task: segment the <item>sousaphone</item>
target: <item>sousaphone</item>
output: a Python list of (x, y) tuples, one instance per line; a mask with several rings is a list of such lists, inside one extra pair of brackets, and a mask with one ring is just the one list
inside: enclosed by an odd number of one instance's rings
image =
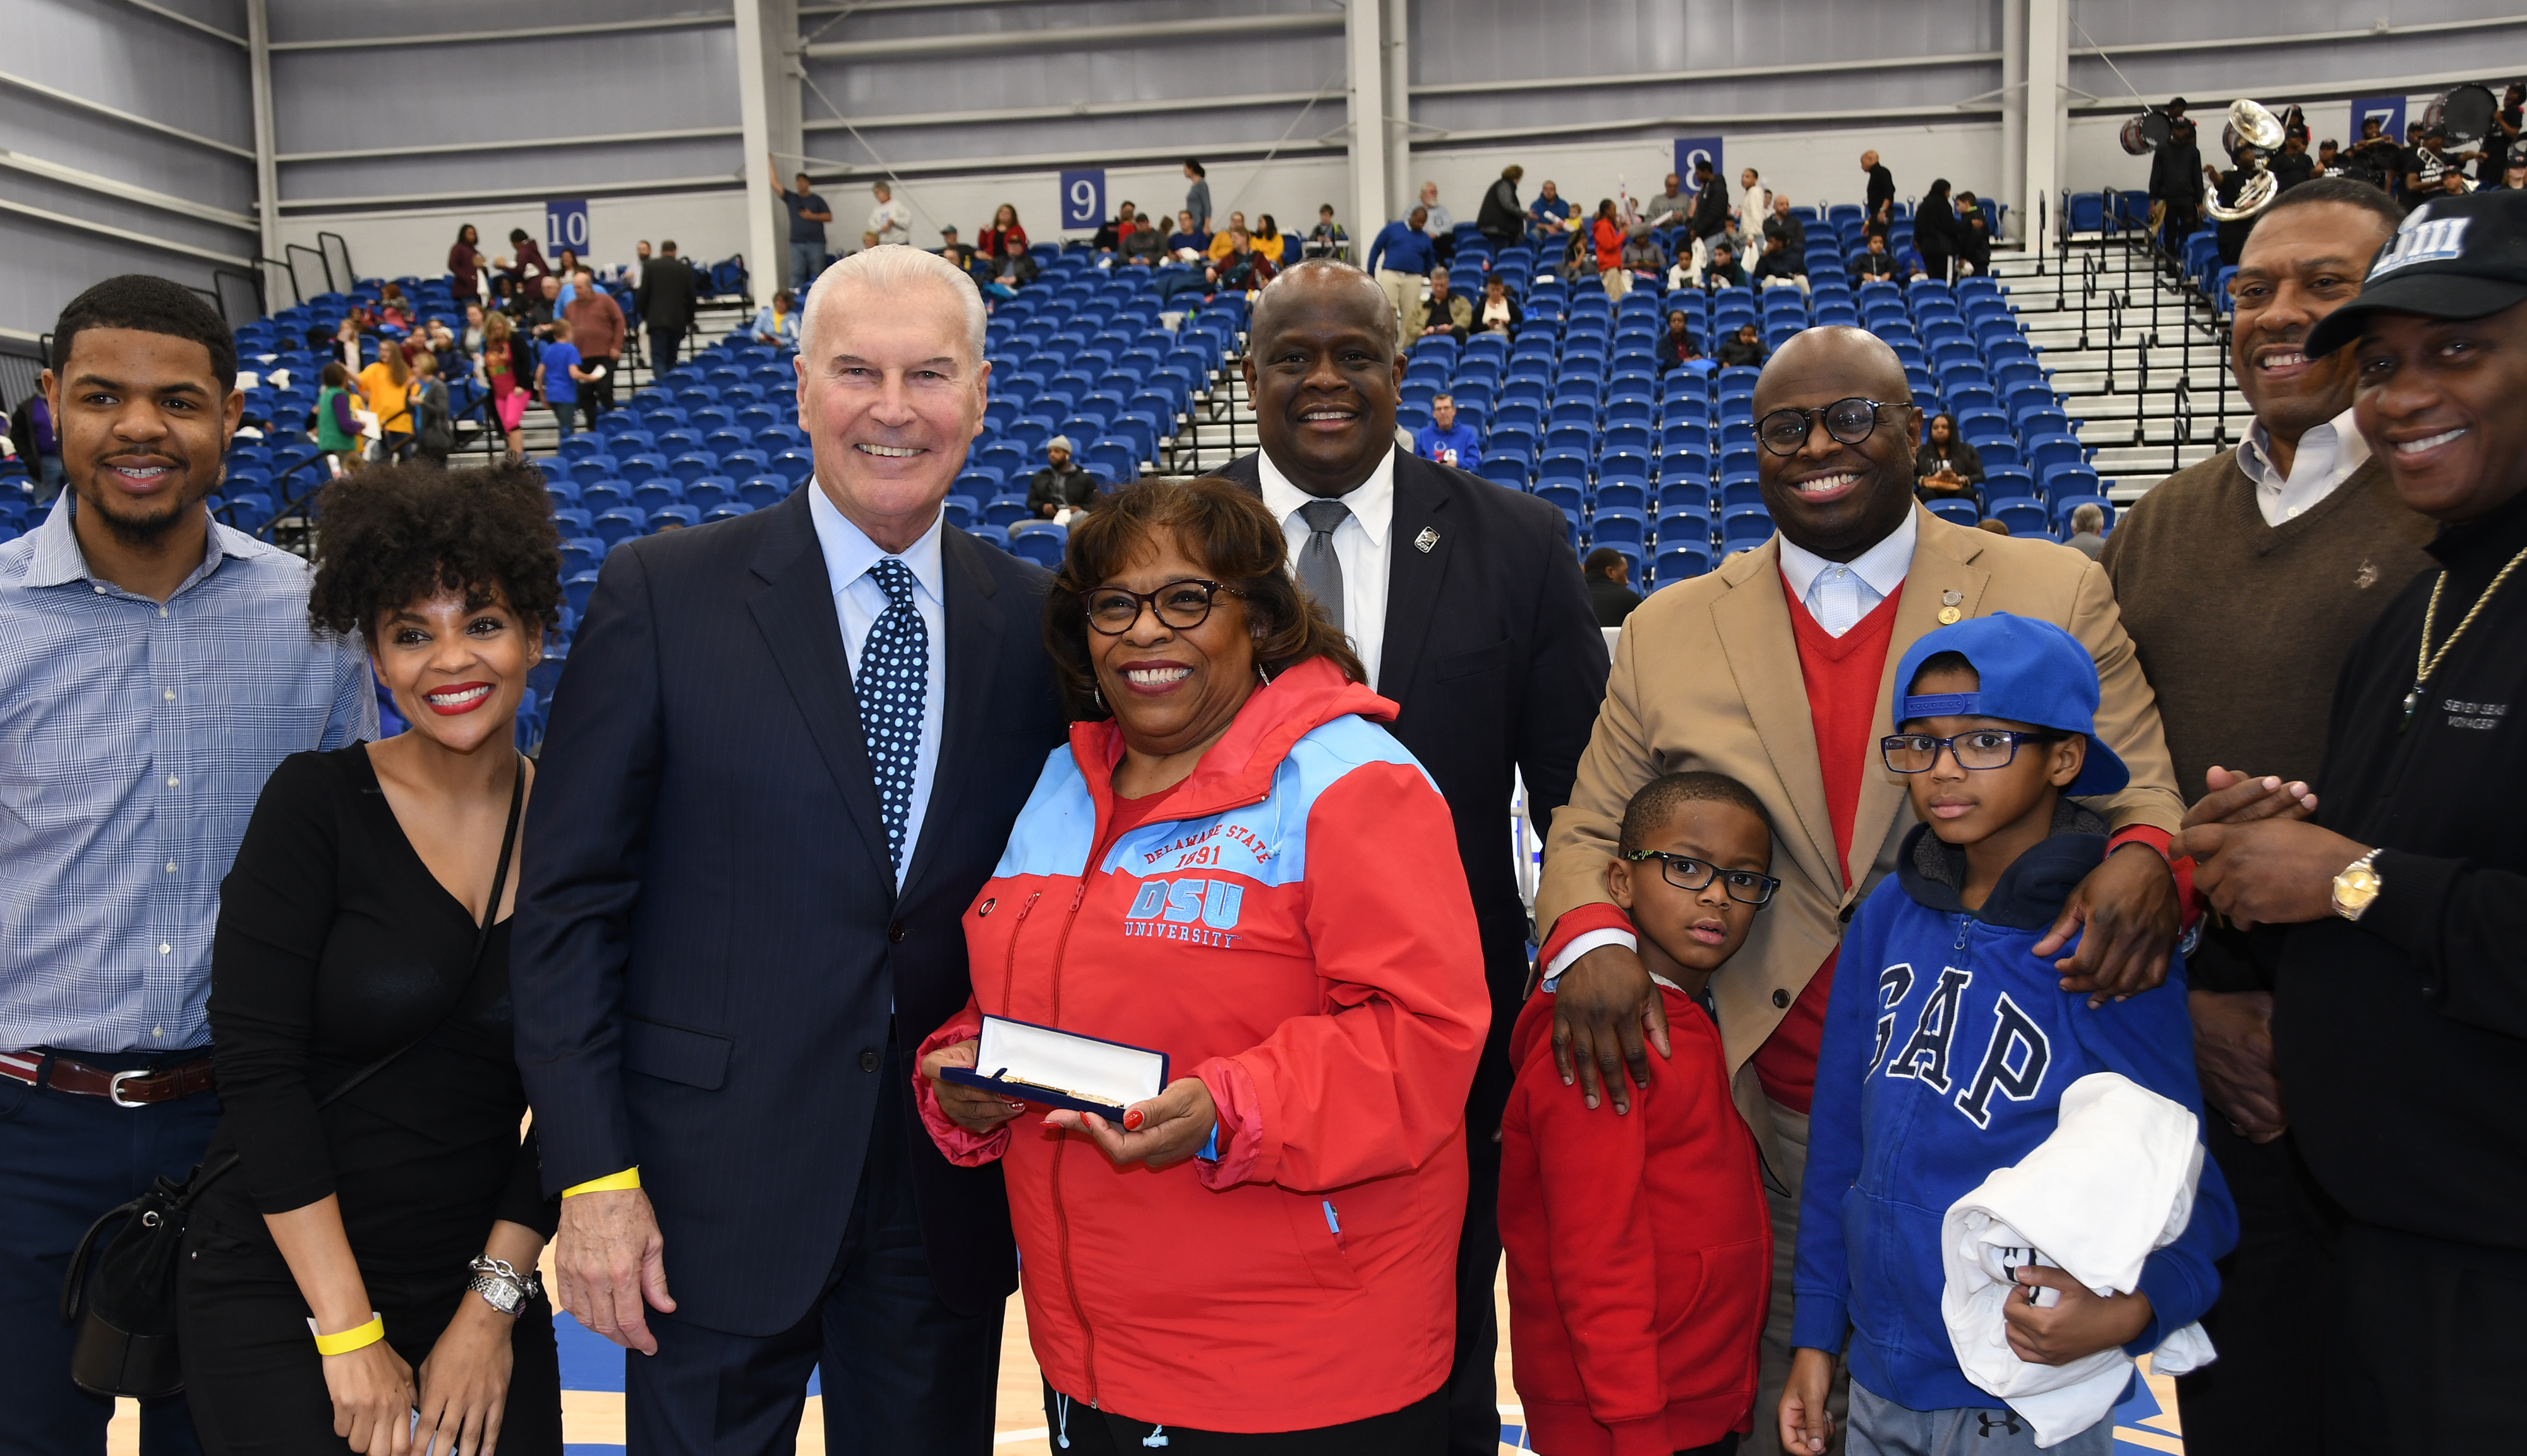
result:
[(2220, 223), (2250, 220), (2271, 204), (2279, 190), (2279, 181), (2266, 165), (2266, 157), (2280, 149), (2286, 138), (2286, 128), (2281, 118), (2253, 100), (2239, 98), (2230, 105), (2222, 138), (2224, 153), (2233, 157), (2241, 146), (2253, 148), (2252, 171), (2239, 190), (2236, 203), (2224, 205), (2214, 196), (2205, 200), (2205, 212)]

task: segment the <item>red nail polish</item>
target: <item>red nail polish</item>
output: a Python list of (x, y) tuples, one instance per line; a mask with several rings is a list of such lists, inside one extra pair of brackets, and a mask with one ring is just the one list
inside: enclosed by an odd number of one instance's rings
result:
[(1122, 1118), (1122, 1124), (1127, 1131), (1136, 1131), (1140, 1129), (1145, 1119), (1141, 1110), (1136, 1108), (1127, 1110)]

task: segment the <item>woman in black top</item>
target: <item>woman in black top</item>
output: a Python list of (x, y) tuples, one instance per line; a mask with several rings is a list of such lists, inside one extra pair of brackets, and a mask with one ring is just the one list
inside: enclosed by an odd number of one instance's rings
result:
[[(515, 715), (543, 638), (557, 624), (559, 551), (540, 477), (528, 470), (387, 467), (332, 484), (320, 502), (326, 529), (309, 609), (315, 631), (360, 631), (409, 731), (386, 742), (290, 756), (265, 786), (222, 893), (209, 1009), (225, 1116), (207, 1159), (238, 1153), (237, 1169), (206, 1189), (185, 1231), (179, 1333), (192, 1414), (209, 1453), (357, 1451), (391, 1456), (430, 1448), (559, 1455), (562, 1441), (552, 1313), (533, 1274), (557, 1213), (544, 1193), (513, 1048), (507, 958), (515, 858), (502, 853), (530, 784), (530, 765), (514, 751)], [(372, 1067), (339, 1101), (319, 1100)]]
[(1934, 281), (1947, 282), (1950, 276), (1950, 264), (1958, 249), (1956, 237), (1957, 218), (1950, 196), (1950, 184), (1946, 179), (1937, 179), (1915, 208), (1913, 236), (1916, 249), (1921, 254), (1927, 275)]
[(1975, 500), (1975, 486), (1983, 479), (1984, 469), (1975, 448), (1958, 437), (1954, 417), (1944, 412), (1934, 415), (1927, 429), (1925, 442), (1916, 449), (1917, 495), (1927, 504), (1951, 499)]

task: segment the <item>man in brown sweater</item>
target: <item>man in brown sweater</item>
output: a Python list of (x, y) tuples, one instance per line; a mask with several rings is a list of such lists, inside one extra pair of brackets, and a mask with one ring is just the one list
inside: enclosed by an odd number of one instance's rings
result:
[(589, 406), (586, 412), (592, 427), (598, 413), (613, 407), (613, 375), (625, 341), (625, 318), (613, 298), (595, 286), (593, 273), (583, 268), (574, 275), (574, 296), (564, 311), (572, 344), (580, 352), (584, 367), (596, 376), (587, 388)]
[[(2257, 219), (2240, 253), (2231, 368), (2256, 418), (2242, 445), (2167, 478), (2126, 513), (2102, 555), (2145, 676), (2155, 692), (2180, 788), (2189, 804), (2245, 772), (2270, 776), (2274, 798), (2305, 797), (2323, 756), (2330, 701), (2346, 651), (2423, 565), (2433, 523), (2405, 507), (2353, 423), (2354, 349), (2308, 358), (2306, 337), (2318, 321), (2357, 293), (2370, 259), (2395, 232), (2401, 212), (2375, 186), (2346, 179), (2318, 179), (2288, 190)], [(2177, 1380), (2186, 1444), (2196, 1456), (2317, 1451), (2332, 1273), (2331, 1205), (2315, 1188), (2291, 1141), (2270, 1034), (2278, 930), (2242, 931), (2213, 918), (2189, 958), (2190, 999), (2206, 1111), (2205, 1140), (2236, 1197), (2241, 1226), (2238, 1250), (2224, 1263), (2222, 1300), (2205, 1322), (2221, 1354), (2218, 1363)]]

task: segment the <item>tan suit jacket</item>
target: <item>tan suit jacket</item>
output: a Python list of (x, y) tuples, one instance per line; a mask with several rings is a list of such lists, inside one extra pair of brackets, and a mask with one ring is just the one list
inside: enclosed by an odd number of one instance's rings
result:
[(1779, 537), (1698, 578), (1653, 593), (1628, 618), (1619, 642), (1607, 694), (1570, 802), (1554, 815), (1536, 906), (1539, 925), (1548, 928), (1576, 906), (1610, 901), (1603, 882), (1626, 803), (1651, 778), (1675, 771), (1711, 770), (1741, 780), (1762, 799), (1775, 828), (1773, 873), (1783, 882), (1738, 953), (1710, 984), (1738, 1102), (1774, 1169), (1795, 1189), (1800, 1170), (1784, 1168), (1750, 1062), (1839, 939), (1862, 899), (1891, 870), (1901, 839), (1916, 821), (1901, 777), (1882, 767), (1875, 738), (1891, 730), (1895, 669), (1906, 649), (1934, 629), (1950, 591), (1965, 617), (2007, 612), (2055, 622), (2089, 647), (2102, 679), (2098, 732), (2131, 768), (2130, 786), (2096, 806), (2118, 829), (2139, 823), (2178, 830), (2183, 813), (2154, 699), (2123, 627), (2108, 579), (2097, 563), (2055, 542), (1994, 535), (1945, 521), (1916, 504), (1917, 544), (1902, 589), (1880, 688), (1870, 758), (1855, 815), (1850, 863), (1838, 866), (1812, 718), (1779, 565)]

